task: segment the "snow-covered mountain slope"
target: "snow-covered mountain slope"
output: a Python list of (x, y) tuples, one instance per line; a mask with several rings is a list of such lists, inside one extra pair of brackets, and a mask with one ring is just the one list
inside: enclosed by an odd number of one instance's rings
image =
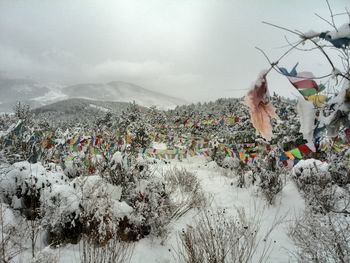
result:
[(67, 99), (63, 100), (43, 106), (33, 109), (32, 112), (35, 113), (37, 118), (39, 118), (55, 120), (55, 122), (66, 122), (77, 123), (75, 122), (87, 123), (95, 119), (95, 118), (104, 116), (108, 110), (114, 114), (120, 114), (128, 107), (129, 103), (123, 102), (99, 101), (76, 98), (74, 99)]
[(0, 77), (0, 83), (1, 101), (6, 102), (20, 100), (26, 100), (40, 96), (50, 90), (46, 87), (35, 81), (31, 79), (19, 78), (14, 79), (5, 77)]
[(73, 98), (81, 98), (98, 100), (107, 101), (111, 101), (130, 102), (134, 101), (138, 104), (146, 107), (155, 106), (162, 108), (171, 108), (178, 105), (182, 105), (186, 103), (185, 101), (177, 98), (165, 95), (161, 93), (155, 92), (127, 82), (114, 81), (104, 84), (93, 83), (91, 84), (82, 84), (71, 86), (66, 87), (62, 90), (68, 97)]
[(83, 114), (90, 109), (90, 110), (106, 112), (108, 111), (115, 112), (119, 112), (127, 107), (129, 103), (121, 102), (101, 101), (81, 99), (77, 98), (76, 99), (68, 99), (60, 101), (40, 107), (33, 109), (33, 112), (37, 113), (50, 112), (73, 113), (77, 113)]
[(29, 105), (33, 108), (38, 107), (66, 98), (66, 95), (61, 92), (62, 86), (58, 84), (48, 84), (40, 83), (34, 80), (27, 78), (13, 78), (0, 75), (0, 112), (12, 112), (14, 105), (19, 101), (25, 103)]
[(40, 83), (34, 80), (26, 78), (11, 78), (0, 75), (0, 112), (12, 112), (13, 108), (17, 101), (29, 104), (31, 108), (35, 108), (66, 99), (77, 98), (100, 101), (131, 102), (135, 101), (139, 105), (147, 107), (154, 106), (163, 109), (173, 108), (178, 105), (186, 104), (186, 101), (180, 99), (146, 89), (131, 83), (116, 81), (103, 84), (96, 83), (88, 84), (81, 84), (65, 87), (59, 84), (54, 84)]

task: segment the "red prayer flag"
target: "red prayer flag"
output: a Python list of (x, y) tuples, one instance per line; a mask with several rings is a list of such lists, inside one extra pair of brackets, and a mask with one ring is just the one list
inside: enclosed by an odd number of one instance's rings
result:
[(305, 155), (307, 155), (312, 152), (311, 151), (305, 144), (303, 145), (302, 145), (298, 147), (299, 151), (303, 153)]

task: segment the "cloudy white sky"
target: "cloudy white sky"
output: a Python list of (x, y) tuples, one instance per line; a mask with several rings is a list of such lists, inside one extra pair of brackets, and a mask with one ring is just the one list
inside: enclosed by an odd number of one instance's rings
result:
[[(262, 24), (263, 20), (303, 31), (314, 30), (329, 30), (330, 26), (316, 17), (315, 12), (327, 18), (328, 12), (326, 2), (322, 0), (243, 0), (94, 0), (62, 0), (38, 1), (0, 0), (0, 72), (16, 77), (28, 77), (44, 82), (54, 82), (66, 85), (89, 82), (106, 82), (116, 80), (132, 82), (149, 89), (194, 101), (214, 99), (221, 97), (238, 97), (243, 95), (260, 70), (268, 67), (265, 58), (253, 47), (258, 46), (264, 49), (272, 59), (277, 58), (284, 51), (280, 47), (286, 44), (284, 37), (286, 33)], [(300, 60), (300, 69), (312, 70), (317, 75), (329, 70), (323, 59), (316, 53), (306, 55), (295, 52), (282, 61), (281, 65), (289, 67)], [(295, 92), (291, 86), (282, 76), (272, 72), (269, 77), (270, 90), (289, 96)], [(329, 0), (335, 12), (343, 12), (350, 4), (348, 0)], [(338, 23), (348, 22), (347, 16), (339, 16)]]

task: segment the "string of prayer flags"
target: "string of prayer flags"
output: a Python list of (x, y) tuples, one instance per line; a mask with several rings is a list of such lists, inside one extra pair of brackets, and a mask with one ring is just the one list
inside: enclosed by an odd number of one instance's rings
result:
[(326, 87), (322, 84), (318, 85), (314, 79), (316, 77), (310, 72), (300, 72), (298, 73), (296, 69), (299, 63), (297, 63), (290, 72), (285, 68), (281, 67), (279, 69), (282, 74), (287, 77), (287, 78), (296, 89), (301, 93), (303, 97), (307, 99), (307, 97), (312, 96), (324, 90), (325, 88)]

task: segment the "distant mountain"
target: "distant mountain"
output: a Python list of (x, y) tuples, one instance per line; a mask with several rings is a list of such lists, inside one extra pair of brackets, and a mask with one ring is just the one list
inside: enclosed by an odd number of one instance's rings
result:
[(60, 90), (62, 88), (58, 85), (48, 84), (43, 84), (31, 79), (25, 78), (12, 78), (0, 75), (0, 112), (11, 112), (16, 102), (20, 101), (24, 103), (29, 104), (32, 108), (41, 106), (63, 98), (67, 95), (62, 94)]
[(30, 79), (14, 79), (3, 77), (0, 80), (0, 90), (1, 94), (0, 98), (1, 102), (9, 102), (19, 100), (29, 100), (36, 97), (40, 96), (50, 90), (46, 87), (41, 85), (35, 81)]
[(178, 105), (187, 104), (184, 100), (179, 99), (146, 89), (131, 83), (116, 81), (103, 84), (94, 83), (90, 84), (81, 84), (65, 87), (55, 84), (45, 84), (39, 83), (31, 79), (19, 78), (11, 78), (0, 75), (0, 112), (11, 112), (16, 102), (20, 101), (24, 103), (29, 104), (31, 108), (35, 108), (65, 99), (75, 98), (79, 98), (97, 101), (131, 102), (135, 101), (139, 105), (147, 107), (154, 106), (164, 109), (172, 108)]
[(99, 100), (105, 101), (106, 100), (111, 101), (130, 102), (135, 101), (137, 104), (148, 107), (151, 106), (157, 106), (163, 108), (170, 108), (179, 105), (187, 104), (185, 101), (177, 98), (165, 95), (161, 93), (155, 92), (130, 83), (118, 81), (115, 81), (104, 84), (82, 84), (71, 86), (66, 87), (62, 90), (68, 97), (73, 98), (81, 98)]

